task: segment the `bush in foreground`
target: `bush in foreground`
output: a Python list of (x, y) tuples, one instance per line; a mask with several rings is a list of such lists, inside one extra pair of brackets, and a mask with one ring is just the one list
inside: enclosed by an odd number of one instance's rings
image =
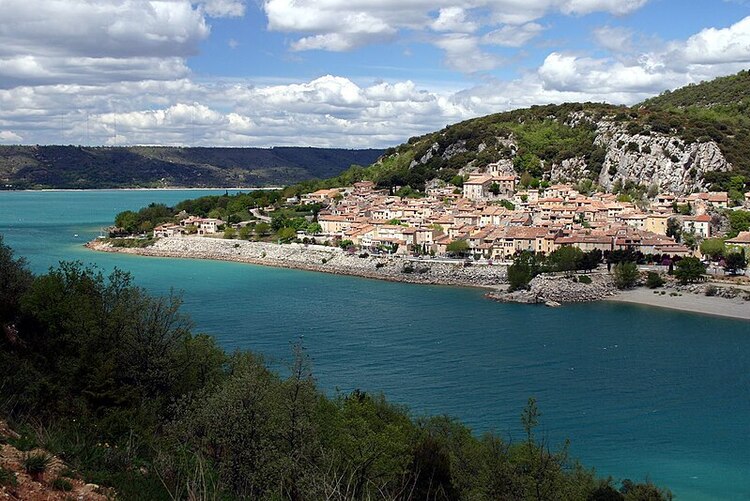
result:
[[(153, 298), (133, 284), (130, 275), (117, 271), (108, 276), (78, 263), (68, 263), (34, 278), (0, 241), (0, 282), (18, 290), (20, 300), (4, 306), (1, 320), (5, 331), (14, 335), (0, 337), (0, 375), (5, 407), (1, 409), (15, 423), (33, 420), (40, 431), (36, 441), (64, 460), (89, 481), (115, 488), (122, 499), (429, 499), (452, 500), (589, 499), (603, 484), (614, 488), (613, 481), (596, 479), (595, 474), (568, 457), (567, 446), (555, 448), (535, 435), (540, 415), (531, 399), (522, 417), (526, 438), (514, 443), (492, 433), (477, 437), (463, 424), (447, 417), (415, 418), (404, 408), (389, 402), (382, 396), (359, 391), (329, 397), (317, 388), (305, 352), (298, 348), (284, 377), (270, 370), (260, 357), (248, 352), (226, 353), (215, 345), (212, 337), (192, 334), (189, 320), (180, 313), (178, 297)], [(42, 472), (48, 467), (45, 459), (31, 454), (26, 463), (29, 472)], [(654, 499), (667, 499), (667, 493), (660, 492)]]

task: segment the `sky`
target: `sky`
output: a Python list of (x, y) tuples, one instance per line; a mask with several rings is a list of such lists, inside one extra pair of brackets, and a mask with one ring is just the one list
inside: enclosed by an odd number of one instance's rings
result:
[(93, 0), (0, 0), (0, 144), (161, 145), (200, 146), (311, 146), (353, 148), (387, 147), (468, 118), (539, 104), (584, 101), (633, 104), (664, 91), (750, 68), (750, 0)]

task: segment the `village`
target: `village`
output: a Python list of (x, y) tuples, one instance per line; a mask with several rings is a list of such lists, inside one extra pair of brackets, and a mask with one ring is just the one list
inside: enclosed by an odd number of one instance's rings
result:
[[(572, 246), (587, 252), (597, 249), (605, 253), (617, 250), (631, 250), (649, 256), (669, 258), (692, 256), (701, 257), (700, 243), (707, 239), (724, 236), (728, 229), (723, 212), (732, 209), (727, 192), (706, 192), (683, 195), (660, 193), (649, 199), (631, 201), (612, 193), (581, 193), (573, 184), (554, 184), (534, 189), (519, 186), (519, 178), (513, 173), (502, 172), (501, 164), (490, 164), (485, 173), (468, 176), (461, 188), (442, 182), (433, 182), (419, 198), (402, 197), (390, 194), (388, 189), (378, 189), (373, 181), (359, 182), (350, 187), (323, 189), (286, 200), (287, 204), (320, 204), (315, 235), (300, 231), (296, 235), (296, 240), (329, 245), (341, 245), (374, 253), (445, 258), (469, 258), (487, 263), (508, 261), (524, 250), (547, 255), (564, 246)], [(163, 224), (154, 229), (154, 237), (166, 237), (185, 234), (214, 235), (224, 230), (226, 222), (216, 218), (201, 218), (185, 214), (179, 224)], [(744, 231), (725, 241), (725, 245), (750, 250), (750, 232)], [(750, 192), (744, 195), (744, 203), (735, 209), (750, 208)], [(269, 206), (265, 213), (272, 216), (274, 208)], [(236, 224), (238, 230), (247, 222)]]

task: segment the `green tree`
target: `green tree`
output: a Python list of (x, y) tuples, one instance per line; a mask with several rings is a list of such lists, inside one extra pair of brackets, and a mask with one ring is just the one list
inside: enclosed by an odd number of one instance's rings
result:
[(500, 186), (498, 183), (494, 182), (490, 185), (489, 189), (490, 193), (491, 193), (496, 196), (500, 193)]
[(308, 234), (313, 235), (322, 233), (322, 227), (319, 223), (315, 222), (311, 222), (311, 223), (307, 225), (306, 232)]
[(703, 240), (700, 245), (700, 250), (702, 254), (707, 256), (716, 261), (720, 259), (724, 255), (726, 250), (724, 240), (720, 238), (712, 238)]
[(288, 242), (296, 238), (296, 230), (292, 227), (285, 227), (280, 229), (277, 233), (277, 238), (282, 242)]
[(728, 212), (727, 216), (730, 224), (730, 230), (727, 235), (730, 239), (736, 236), (742, 231), (750, 231), (750, 211), (737, 210), (733, 210)]
[(512, 265), (508, 267), (507, 274), (510, 292), (522, 289), (526, 289), (533, 278), (539, 274), (540, 270), (539, 264), (534, 253), (525, 250), (515, 257)]
[(446, 249), (448, 253), (454, 255), (459, 256), (463, 256), (467, 254), (469, 250), (469, 246), (468, 242), (464, 239), (457, 239), (448, 244)]
[(657, 272), (650, 271), (647, 273), (646, 286), (651, 289), (655, 289), (663, 286), (665, 282), (661, 275)]
[(683, 285), (696, 282), (702, 279), (706, 271), (706, 267), (698, 258), (692, 257), (686, 257), (677, 262), (675, 268), (674, 275)]
[(551, 271), (560, 272), (564, 272), (568, 274), (578, 269), (583, 259), (583, 251), (577, 247), (569, 246), (562, 246), (548, 256), (546, 263)]
[(622, 262), (614, 266), (614, 278), (615, 286), (619, 289), (629, 289), (634, 287), (637, 283), (640, 276), (637, 265), (632, 262)]
[(748, 261), (747, 261), (744, 249), (740, 250), (742, 251), (736, 252), (729, 252), (725, 257), (724, 271), (733, 275), (739, 274), (747, 268)]
[(271, 229), (270, 225), (264, 222), (260, 222), (255, 225), (255, 232), (258, 237), (262, 237), (267, 235), (270, 233)]
[(223, 237), (223, 238), (228, 239), (234, 239), (237, 235), (237, 230), (231, 226), (226, 226), (224, 230)]
[(243, 240), (249, 240), (251, 236), (252, 232), (251, 226), (247, 225), (242, 225), (238, 231), (238, 237)]

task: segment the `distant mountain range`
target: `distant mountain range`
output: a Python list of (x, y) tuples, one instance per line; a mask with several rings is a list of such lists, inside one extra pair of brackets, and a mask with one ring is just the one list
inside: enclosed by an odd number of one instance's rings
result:
[(328, 178), (336, 175), (353, 165), (369, 165), (376, 161), (384, 150), (372, 149), (360, 150), (294, 147), (260, 148), (216, 148), (36, 146), (0, 146), (0, 187), (7, 189), (66, 188), (84, 189), (91, 188), (158, 187), (168, 186), (185, 187), (217, 187), (285, 185), (315, 178)]
[(594, 103), (571, 103), (531, 107), (477, 118), (451, 125), (439, 131), (409, 139), (407, 143), (387, 150), (385, 155), (370, 167), (349, 169), (336, 178), (316, 184), (321, 187), (335, 186), (365, 179), (376, 181), (380, 186), (408, 186), (420, 190), (430, 181), (437, 178), (460, 185), (457, 176), (483, 171), (489, 163), (501, 162), (504, 171), (517, 174), (528, 183), (588, 180), (607, 189), (627, 185), (684, 193), (709, 189), (741, 191), (744, 183), (750, 182), (750, 72), (744, 72), (668, 92), (631, 107)]

